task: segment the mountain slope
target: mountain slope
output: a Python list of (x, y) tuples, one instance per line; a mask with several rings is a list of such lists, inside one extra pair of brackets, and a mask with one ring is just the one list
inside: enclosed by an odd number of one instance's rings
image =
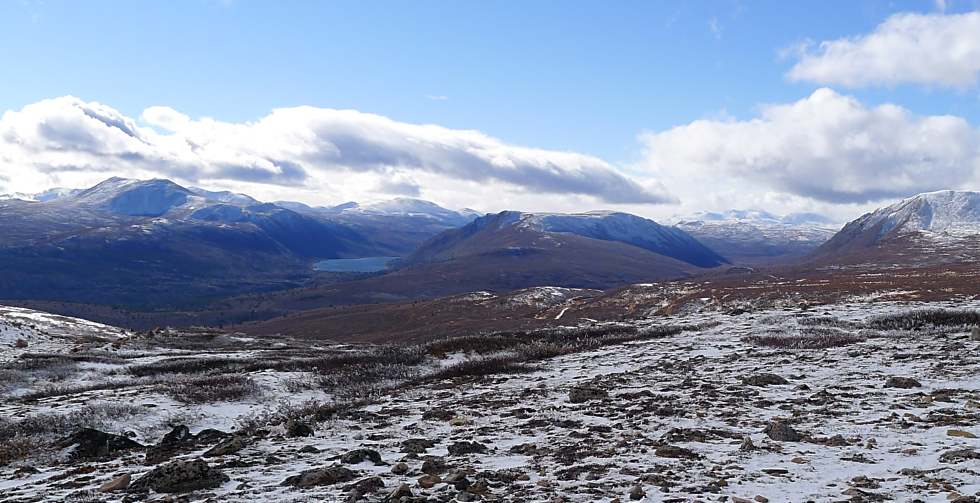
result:
[(920, 194), (863, 216), (849, 223), (838, 233), (808, 257), (809, 261), (879, 262), (883, 265), (894, 263), (902, 265), (936, 265), (971, 262), (980, 257), (980, 192), (946, 190)]
[(578, 242), (581, 238), (597, 241), (588, 247), (597, 250), (607, 246), (622, 249), (619, 244), (631, 246), (696, 267), (714, 267), (729, 262), (680, 230), (662, 226), (653, 221), (625, 213), (603, 212), (570, 215), (558, 214), (537, 214), (506, 211), (498, 214), (480, 217), (464, 227), (446, 232), (426, 242), (416, 251), (396, 264), (401, 266), (457, 259), (468, 255), (486, 255), (524, 248), (537, 249), (560, 247), (567, 241)]
[(792, 214), (780, 217), (763, 211), (732, 210), (724, 213), (697, 213), (691, 216), (677, 219), (675, 226), (724, 256), (737, 263), (753, 266), (767, 266), (790, 263), (803, 258), (831, 238), (839, 228), (831, 223), (829, 219), (820, 215), (809, 213)]

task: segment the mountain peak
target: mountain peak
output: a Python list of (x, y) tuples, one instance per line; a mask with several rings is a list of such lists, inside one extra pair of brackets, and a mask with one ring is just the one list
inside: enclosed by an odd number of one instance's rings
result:
[(175, 207), (185, 204), (190, 196), (196, 196), (193, 192), (169, 180), (163, 179), (139, 180), (112, 177), (88, 189), (67, 198), (75, 201), (95, 205), (119, 215), (134, 216), (161, 216)]

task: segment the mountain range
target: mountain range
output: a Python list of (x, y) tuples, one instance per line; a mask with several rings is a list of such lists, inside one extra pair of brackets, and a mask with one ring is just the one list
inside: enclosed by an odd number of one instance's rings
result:
[[(738, 266), (777, 268), (787, 271), (845, 267), (872, 268), (976, 263), (980, 257), (980, 193), (945, 191), (920, 195), (863, 216), (836, 232), (834, 223), (817, 214), (798, 214), (781, 217), (760, 211), (702, 213), (674, 219), (671, 226), (633, 215), (608, 211), (574, 214), (511, 212), (483, 215), (471, 210), (452, 211), (427, 201), (409, 198), (315, 207), (293, 202), (264, 203), (244, 194), (183, 187), (168, 180), (132, 180), (112, 178), (86, 190), (53, 189), (39, 194), (0, 196), (0, 297), (7, 303), (44, 303), (44, 309), (85, 316), (86, 311), (106, 316), (115, 306), (201, 324), (222, 324), (332, 306), (429, 299), (476, 291), (502, 292), (537, 286), (606, 290), (632, 284), (744, 273)], [(400, 256), (379, 273), (324, 273), (312, 269), (319, 260)], [(125, 318), (131, 326), (141, 326), (143, 314)]]

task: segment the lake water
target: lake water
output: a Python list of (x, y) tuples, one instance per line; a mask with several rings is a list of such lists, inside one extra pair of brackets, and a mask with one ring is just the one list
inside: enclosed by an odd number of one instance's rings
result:
[(386, 263), (401, 257), (366, 257), (368, 258), (348, 259), (335, 259), (322, 261), (314, 264), (314, 269), (318, 271), (331, 272), (374, 272), (386, 270)]

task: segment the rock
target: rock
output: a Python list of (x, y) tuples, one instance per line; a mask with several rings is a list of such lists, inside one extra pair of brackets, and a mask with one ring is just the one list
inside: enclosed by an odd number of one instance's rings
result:
[(976, 434), (961, 430), (951, 429), (947, 431), (947, 436), (952, 436), (965, 438), (974, 439), (978, 438)]
[(124, 436), (112, 434), (89, 428), (82, 428), (77, 431), (57, 444), (59, 448), (71, 448), (69, 458), (73, 460), (86, 460), (106, 457), (121, 452), (143, 448), (144, 446)]
[(160, 444), (177, 444), (192, 439), (192, 436), (188, 427), (184, 425), (179, 425), (175, 427), (161, 439)]
[(345, 488), (345, 490), (358, 493), (360, 496), (378, 491), (381, 488), (385, 485), (383, 480), (377, 476), (373, 476), (361, 480)]
[(742, 451), (746, 451), (746, 452), (754, 450), (757, 448), (753, 443), (749, 436), (745, 436), (742, 441), (739, 448)]
[(444, 482), (451, 484), (453, 484), (460, 480), (464, 479), (468, 476), (468, 472), (462, 469), (458, 468), (454, 469), (445, 477)]
[(180, 460), (154, 469), (141, 477), (131, 484), (128, 490), (133, 492), (149, 489), (163, 493), (178, 493), (189, 492), (204, 489), (213, 489), (230, 480), (229, 477), (216, 468), (209, 466), (207, 462), (201, 459), (190, 461)]
[(437, 473), (442, 473), (448, 470), (448, 466), (443, 458), (435, 456), (426, 456), (423, 460), (421, 471), (428, 474)]
[(939, 459), (941, 462), (952, 463), (956, 463), (967, 460), (980, 459), (980, 453), (970, 448), (962, 449), (948, 451), (942, 454)]
[(784, 385), (791, 384), (785, 378), (771, 373), (763, 373), (743, 378), (742, 383), (746, 385), (761, 387), (772, 385)]
[(469, 502), (476, 501), (478, 497), (474, 494), (466, 491), (460, 491), (456, 496), (456, 500), (460, 502)]
[(312, 427), (304, 423), (290, 419), (286, 423), (286, 437), (310, 437), (314, 436), (314, 431)]
[(435, 446), (436, 442), (431, 440), (415, 438), (406, 440), (401, 443), (401, 448), (400, 452), (407, 453), (424, 454), (428, 448), (431, 448)]
[[(28, 343), (27, 341), (21, 338), (19, 338), (14, 342), (14, 347), (20, 349), (27, 348), (29, 344)], [(980, 337), (977, 338), (980, 339)]]
[(472, 453), (485, 453), (487, 450), (486, 446), (474, 441), (472, 442), (462, 441), (451, 444), (448, 448), (449, 455), (460, 456)]
[(971, 341), (980, 341), (980, 328), (976, 327), (972, 329), (971, 334)]
[(437, 484), (442, 482), (442, 479), (436, 474), (421, 476), (417, 481), (418, 485), (423, 488), (428, 489), (433, 487)]
[(760, 495), (757, 495), (753, 498), (756, 502), (761, 503), (768, 503), (769, 499), (765, 497)]
[(763, 431), (769, 438), (775, 441), (796, 442), (801, 441), (804, 437), (788, 425), (783, 423), (774, 421), (769, 423)]
[(628, 492), (629, 498), (634, 501), (644, 499), (645, 493), (642, 488), (643, 487), (637, 486), (633, 486)]
[(307, 445), (301, 448), (300, 448), (298, 452), (303, 453), (315, 454), (320, 452), (320, 450), (314, 446), (310, 445)]
[(298, 475), (290, 476), (279, 485), (286, 486), (305, 487), (336, 484), (353, 480), (356, 476), (354, 472), (346, 468), (339, 466), (331, 466), (331, 467), (307, 470)]
[(405, 483), (401, 483), (389, 494), (389, 499), (398, 499), (404, 497), (411, 497), (412, 493), (410, 487)]
[(905, 377), (897, 377), (893, 376), (888, 378), (883, 386), (887, 388), (893, 388), (908, 389), (922, 386), (920, 382), (913, 378)]
[(448, 421), (454, 417), (455, 417), (455, 412), (444, 408), (435, 408), (422, 413), (422, 419), (425, 420)]
[(752, 500), (747, 499), (738, 497), (737, 496), (733, 496), (731, 497), (732, 503), (752, 503)]
[(407, 473), (409, 470), (409, 465), (403, 462), (399, 462), (394, 465), (390, 470), (392, 474), (399, 475)]
[(605, 398), (609, 395), (606, 391), (598, 389), (585, 387), (572, 387), (569, 392), (569, 402), (575, 404), (580, 403), (584, 403), (591, 400)]
[(240, 436), (234, 436), (233, 437), (218, 444), (207, 451), (201, 456), (206, 457), (213, 457), (229, 455), (237, 452), (241, 450), (245, 447), (245, 442)]
[(656, 449), (655, 454), (657, 457), (670, 458), (674, 458), (695, 459), (700, 458), (698, 454), (688, 449), (677, 446), (669, 445), (664, 445)]
[(470, 424), (470, 421), (467, 420), (462, 418), (454, 418), (449, 421), (450, 426), (458, 427), (460, 426), (464, 426)]
[(849, 442), (840, 434), (837, 434), (829, 438), (824, 441), (824, 444), (828, 446), (841, 447), (848, 446)]
[(369, 459), (373, 464), (378, 465), (383, 464), (382, 458), (377, 451), (370, 449), (356, 449), (343, 454), (340, 461), (345, 464), (357, 464)]
[(122, 490), (128, 487), (131, 481), (131, 475), (127, 473), (99, 487), (98, 491), (104, 493), (108, 492), (112, 492)]

